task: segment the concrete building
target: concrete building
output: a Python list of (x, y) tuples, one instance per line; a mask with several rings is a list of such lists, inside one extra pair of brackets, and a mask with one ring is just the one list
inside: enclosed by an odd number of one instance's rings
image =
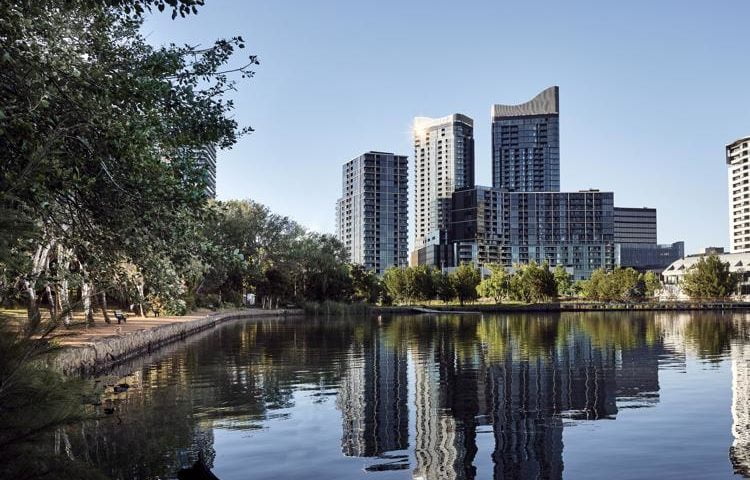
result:
[(415, 117), (413, 128), (414, 150), (414, 201), (415, 235), (413, 248), (418, 250), (426, 245), (426, 239), (437, 231), (447, 229), (449, 222), (451, 197), (454, 190), (474, 186), (474, 153), (473, 120), (465, 115), (456, 114), (440, 118)]
[(559, 87), (553, 86), (543, 91), (528, 102), (518, 105), (503, 105), (497, 104), (492, 107), (492, 165), (493, 187), (506, 189), (510, 191), (532, 191), (555, 192), (560, 190), (559, 102)]
[(655, 208), (636, 208), (614, 207), (614, 237), (615, 243), (626, 244), (657, 244), (657, 213)]
[(342, 170), (342, 197), (338, 200), (336, 209), (338, 238), (349, 251), (350, 261), (381, 274), (391, 266), (403, 266), (407, 265), (408, 241), (408, 157), (391, 153), (371, 151), (363, 154), (344, 164)]
[(728, 168), (728, 179), (730, 226), (730, 248), (732, 252), (737, 253), (750, 251), (750, 136), (734, 141), (726, 146), (726, 161)]
[(477, 187), (454, 192), (452, 207), (452, 222), (448, 240), (453, 252), (455, 266), (464, 262), (471, 262), (479, 266), (494, 262), (508, 267), (533, 261), (540, 263), (546, 262), (553, 267), (560, 265), (570, 268), (575, 279), (586, 279), (597, 268), (611, 269), (614, 265), (613, 193), (594, 190), (575, 192), (512, 192), (486, 187)]

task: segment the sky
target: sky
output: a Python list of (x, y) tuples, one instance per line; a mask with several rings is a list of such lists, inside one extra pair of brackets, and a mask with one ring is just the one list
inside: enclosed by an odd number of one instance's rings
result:
[(421, 1), (283, 0), (255, 1), (207, 0), (197, 15), (183, 19), (160, 13), (148, 18), (142, 30), (152, 44), (183, 43), (207, 45), (217, 38), (241, 34), (248, 45), (244, 52), (260, 56), (254, 79), (241, 82), (234, 97), (238, 122), (256, 129), (230, 149), (218, 152), (217, 195), (220, 200), (252, 198), (316, 231), (335, 233), (335, 201), (341, 194), (341, 164), (370, 149), (412, 156), (411, 123), (415, 116), (438, 117), (460, 112), (474, 118), (477, 185), (491, 185), (491, 105), (524, 103), (548, 86), (560, 86), (561, 188), (564, 192), (592, 188), (615, 192), (615, 206), (657, 207), (659, 243), (685, 240), (687, 254), (711, 246), (729, 246), (727, 178), (724, 145), (750, 133), (750, 38), (747, 34), (750, 0), (632, 0), (625, 2), (579, 1)]

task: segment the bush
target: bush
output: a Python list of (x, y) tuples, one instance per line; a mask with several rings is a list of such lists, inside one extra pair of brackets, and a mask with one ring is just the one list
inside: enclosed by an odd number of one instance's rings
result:
[(370, 306), (364, 303), (355, 303), (349, 304), (341, 302), (330, 301), (318, 302), (312, 302), (308, 301), (303, 303), (302, 308), (306, 314), (316, 316), (335, 316), (358, 315), (364, 315), (370, 313)]

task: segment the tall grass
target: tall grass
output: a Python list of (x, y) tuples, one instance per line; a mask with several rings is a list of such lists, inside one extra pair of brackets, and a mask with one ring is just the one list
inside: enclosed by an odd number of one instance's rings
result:
[(367, 304), (363, 303), (348, 303), (329, 301), (322, 302), (305, 302), (302, 306), (304, 312), (309, 315), (318, 316), (336, 316), (359, 315), (363, 315), (367, 314), (371, 311), (371, 307)]

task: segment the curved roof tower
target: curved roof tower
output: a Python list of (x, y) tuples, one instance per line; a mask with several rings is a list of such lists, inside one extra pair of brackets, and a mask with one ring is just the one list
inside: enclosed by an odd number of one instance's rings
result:
[(518, 105), (509, 105), (497, 104), (492, 107), (492, 161), (493, 187), (514, 191), (556, 192), (560, 190), (559, 116), (559, 87), (553, 86), (544, 90), (529, 101)]

